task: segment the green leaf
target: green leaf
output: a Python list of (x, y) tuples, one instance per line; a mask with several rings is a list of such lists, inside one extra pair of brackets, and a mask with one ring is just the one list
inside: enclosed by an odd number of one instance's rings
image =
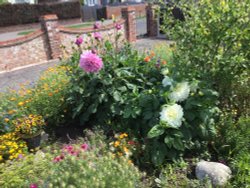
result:
[(121, 101), (121, 94), (117, 91), (116, 90), (113, 94), (113, 99), (114, 97), (115, 101)]
[(164, 128), (159, 125), (155, 125), (155, 126), (151, 128), (151, 129), (148, 133), (148, 138), (153, 138), (161, 135), (165, 132)]
[(167, 149), (165, 145), (164, 144), (159, 142), (155, 142), (155, 144), (153, 146), (154, 148), (151, 153), (152, 163), (153, 161), (154, 165), (158, 166), (162, 164), (164, 161), (165, 157), (167, 153)]
[(171, 148), (173, 144), (172, 144), (174, 139), (172, 137), (168, 136), (166, 136), (164, 140), (165, 144), (170, 148)]
[(184, 146), (181, 140), (182, 139), (176, 138), (178, 139), (174, 139), (173, 143), (173, 147), (178, 150), (184, 151)]

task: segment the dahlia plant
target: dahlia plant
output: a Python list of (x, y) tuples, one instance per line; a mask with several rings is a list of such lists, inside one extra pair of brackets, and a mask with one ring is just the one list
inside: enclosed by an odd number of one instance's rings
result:
[[(69, 74), (71, 78), (68, 96), (67, 100), (69, 103), (68, 109), (72, 109), (70, 112), (73, 118), (82, 125), (98, 125), (107, 126), (118, 132), (127, 132), (135, 136), (142, 147), (141, 148), (140, 158), (135, 162), (142, 163), (152, 162), (156, 165), (160, 165), (165, 159), (175, 159), (186, 154), (187, 149), (201, 150), (205, 148), (201, 143), (207, 143), (208, 139), (214, 132), (214, 119), (212, 118), (216, 111), (215, 105), (217, 92), (205, 89), (203, 83), (195, 80), (177, 79), (174, 77), (166, 62), (158, 57), (153, 51), (143, 55), (139, 55), (128, 43), (119, 48), (108, 40), (102, 39), (98, 39), (93, 36), (96, 46), (84, 46), (85, 50), (81, 48), (76, 51), (67, 64), (71, 66)], [(120, 27), (116, 26), (117, 31), (114, 36), (117, 45), (119, 39)], [(113, 143), (117, 145), (117, 141)], [(123, 152), (125, 148), (121, 148)]]

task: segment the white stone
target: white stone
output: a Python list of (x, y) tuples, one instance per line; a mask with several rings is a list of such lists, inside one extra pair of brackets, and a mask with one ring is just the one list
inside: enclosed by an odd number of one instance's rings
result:
[(200, 180), (202, 180), (206, 178), (207, 177), (211, 180), (213, 185), (216, 186), (222, 186), (226, 184), (227, 182), (231, 177), (231, 173), (232, 173), (229, 167), (221, 163), (213, 162), (202, 161), (198, 163), (196, 167), (196, 177)]

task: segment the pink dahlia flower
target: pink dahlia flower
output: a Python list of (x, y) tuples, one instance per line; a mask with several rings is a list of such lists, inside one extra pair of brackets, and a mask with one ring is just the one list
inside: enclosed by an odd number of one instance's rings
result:
[(119, 30), (122, 28), (121, 24), (117, 23), (116, 22), (115, 27), (118, 31)]
[(76, 45), (80, 46), (83, 42), (83, 38), (81, 36), (77, 38), (75, 42)]
[(97, 40), (101, 40), (102, 38), (102, 37), (101, 33), (97, 32), (96, 32), (93, 34), (95, 39)]
[(80, 60), (80, 67), (86, 72), (98, 72), (102, 69), (103, 65), (102, 59), (97, 55), (92, 53), (91, 51), (87, 51), (81, 55)]

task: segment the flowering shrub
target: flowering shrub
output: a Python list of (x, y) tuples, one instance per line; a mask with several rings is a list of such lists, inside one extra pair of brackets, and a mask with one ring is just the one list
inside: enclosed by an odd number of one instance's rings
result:
[(50, 126), (54, 126), (64, 122), (66, 118), (65, 115), (67, 111), (67, 107), (65, 99), (68, 89), (69, 78), (66, 73), (67, 71), (71, 75), (69, 67), (60, 65), (58, 66), (50, 68), (42, 74), (38, 82), (34, 88), (33, 92), (30, 96), (30, 102), (26, 106), (32, 113), (39, 114), (43, 117)]
[[(128, 139), (128, 135), (127, 133), (123, 133), (118, 135), (116, 133), (115, 138), (115, 140), (109, 144), (110, 146), (110, 150), (114, 153), (114, 157), (119, 157), (123, 156), (129, 159), (133, 153), (136, 149), (134, 142), (135, 141), (129, 140)], [(130, 159), (129, 161), (131, 161)]]
[(23, 156), (27, 153), (27, 147), (25, 142), (21, 141), (15, 133), (9, 133), (1, 135), (0, 136), (0, 162), (5, 162), (3, 161), (17, 159), (20, 157)]
[(60, 155), (60, 159), (55, 159), (57, 163), (54, 164), (55, 168), (48, 180), (48, 187), (67, 187), (74, 186), (89, 187), (87, 186), (96, 187), (123, 187), (125, 188), (140, 187), (140, 178), (143, 176), (139, 172), (134, 165), (130, 164), (127, 159), (124, 158), (114, 159), (112, 153), (107, 153), (103, 155), (96, 156), (94, 152), (79, 148), (77, 155), (70, 153), (72, 153), (71, 149), (66, 148), (67, 155)]
[(44, 120), (42, 116), (30, 114), (29, 116), (21, 118), (19, 118), (15, 120), (14, 121), (15, 128), (15, 132), (20, 133), (18, 134), (23, 135), (28, 136), (33, 135), (41, 131), (45, 125), (46, 125)]
[[(160, 165), (166, 158), (173, 159), (187, 154), (192, 149), (199, 152), (206, 150), (208, 141), (215, 132), (213, 118), (217, 111), (215, 107), (217, 99), (217, 93), (211, 90), (206, 89), (202, 83), (195, 80), (188, 82), (184, 78), (172, 77), (173, 73), (166, 62), (158, 57), (153, 51), (146, 54), (146, 57), (140, 55), (128, 45), (118, 48), (114, 46), (108, 41), (102, 39), (95, 49), (87, 53), (102, 58), (102, 65), (95, 71), (83, 70), (78, 66), (82, 67), (85, 51), (81, 56), (82, 50), (76, 51), (67, 64), (71, 66), (70, 70), (72, 71), (70, 84), (71, 84), (67, 101), (69, 101), (69, 109), (72, 109), (72, 117), (77, 120), (82, 124), (110, 126), (115, 130), (119, 132), (130, 132), (137, 137), (143, 147), (139, 161), (145, 163), (145, 161), (152, 162), (156, 165)], [(91, 67), (96, 67), (94, 61), (88, 61)], [(124, 148), (115, 147), (118, 151)]]
[(28, 154), (17, 160), (0, 164), (0, 187), (31, 187), (32, 185), (37, 187), (41, 187), (41, 184), (46, 181), (48, 177), (53, 169), (53, 167), (54, 163), (51, 161), (52, 155), (50, 152), (45, 153), (41, 151), (36, 152), (38, 153), (32, 154)]
[[(50, 147), (46, 147), (43, 151), (39, 151), (35, 154), (30, 154), (17, 161), (13, 161), (12, 164), (7, 163), (3, 164), (0, 164), (0, 187), (72, 187), (70, 186), (79, 187), (119, 187), (123, 188), (142, 187), (146, 187), (141, 180), (143, 176), (134, 165), (129, 163), (128, 159), (121, 157), (118, 159), (114, 159), (111, 153), (105, 149), (100, 150), (100, 144), (106, 143), (101, 139), (95, 140), (97, 138), (90, 138), (93, 140), (84, 143), (80, 140), (70, 144), (62, 146), (58, 145), (54, 145)], [(96, 145), (88, 145), (94, 141), (99, 143)]]

